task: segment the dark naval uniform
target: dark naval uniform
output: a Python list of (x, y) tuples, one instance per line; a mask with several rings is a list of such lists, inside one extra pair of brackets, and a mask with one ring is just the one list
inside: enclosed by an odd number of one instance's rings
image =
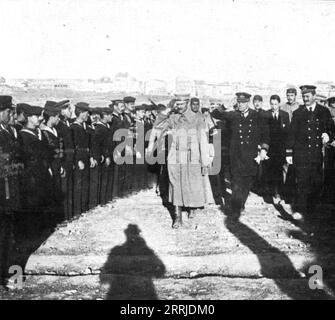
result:
[[(99, 204), (99, 188), (100, 190), (99, 181), (99, 166), (98, 168), (99, 161), (97, 161), (97, 165), (94, 166), (89, 168), (89, 191), (88, 208), (91, 209), (95, 207)], [(86, 129), (88, 133), (89, 137), (89, 141), (90, 157), (92, 157), (92, 149), (94, 141), (95, 129), (95, 123), (90, 123), (90, 121), (86, 123)]]
[[(335, 142), (326, 146), (325, 151), (325, 168), (324, 175), (325, 179), (324, 184), (324, 191), (323, 198), (326, 203), (335, 205), (335, 148)], [(328, 109), (330, 112), (333, 121), (335, 124), (335, 97), (331, 97), (327, 99), (328, 105)]]
[[(89, 142), (89, 134), (86, 128), (86, 124), (74, 121), (70, 127), (72, 133), (72, 137), (75, 151), (74, 158), (75, 169), (74, 170), (74, 192), (73, 205), (74, 215), (78, 215), (88, 210), (89, 198), (89, 173), (90, 167), (89, 159), (90, 155)], [(78, 163), (81, 160), (84, 164), (84, 169), (80, 170)]]
[[(113, 193), (112, 196), (114, 198), (122, 195), (125, 187), (125, 171), (126, 165), (124, 164), (120, 165), (120, 164), (115, 163), (116, 158), (115, 159), (114, 156), (116, 157), (116, 154), (113, 156), (114, 162), (113, 160), (114, 166), (114, 170), (113, 177), (114, 175), (112, 190)], [(110, 122), (111, 135), (113, 143), (113, 149), (120, 143), (121, 143), (125, 140), (119, 141), (114, 141), (114, 135), (117, 130), (126, 128), (125, 127), (125, 123), (123, 115), (115, 111), (113, 113), (113, 118), (111, 124)], [(124, 157), (125, 155), (125, 151), (121, 151), (121, 156)]]
[(15, 128), (10, 126), (6, 126), (0, 123), (0, 148), (5, 159), (4, 165), (8, 166), (9, 170), (13, 171), (4, 177), (0, 176), (0, 207), (7, 210), (11, 211), (19, 209), (20, 203), (20, 199), (18, 187), (18, 176), (20, 169), (22, 169), (21, 159), (21, 155), (19, 150), (19, 146), (17, 133)]
[[(8, 267), (13, 264), (12, 259), (14, 232), (14, 215), (19, 207), (20, 202), (18, 188), (18, 175), (21, 168), (19, 151), (17, 141), (17, 134), (15, 129), (6, 123), (0, 123), (0, 286), (5, 285), (8, 277)], [(12, 96), (0, 96), (0, 112), (12, 109)]]
[(296, 210), (302, 213), (311, 213), (316, 203), (322, 187), (323, 146), (322, 141), (322, 134), (327, 133), (331, 140), (334, 134), (334, 125), (329, 111), (326, 107), (316, 104), (314, 111), (310, 111), (307, 106), (301, 105), (293, 114), (287, 145), (287, 156), (293, 156), (293, 163), (296, 169), (297, 185), (297, 189)]
[(215, 118), (228, 121), (231, 130), (230, 153), (230, 162), (232, 178), (232, 198), (231, 202), (233, 211), (238, 214), (244, 209), (244, 205), (246, 201), (253, 182), (253, 180), (256, 175), (258, 166), (255, 159), (258, 155), (259, 149), (263, 149), (268, 150), (269, 142), (269, 136), (268, 127), (264, 125), (264, 121), (255, 110), (249, 109), (247, 113), (243, 115), (239, 111), (225, 112), (216, 108), (211, 115)]
[(137, 170), (136, 162), (136, 158), (134, 148), (136, 141), (135, 133), (136, 131), (136, 122), (133, 114), (129, 112), (123, 112), (124, 122), (124, 129), (128, 130), (127, 140), (128, 138), (129, 154), (126, 150), (125, 156), (126, 155), (127, 162), (125, 165), (125, 170), (124, 181), (128, 183), (123, 184), (125, 185), (124, 191), (126, 195), (133, 191), (134, 185), (130, 183), (136, 175), (136, 168)]
[(49, 159), (50, 153), (47, 145), (43, 138), (41, 131), (39, 129), (35, 130), (24, 128), (19, 132), (22, 145), (23, 159), (24, 166), (22, 190), (22, 205), (24, 209), (30, 212), (36, 212), (38, 213), (50, 207), (50, 194), (52, 194), (52, 184), (49, 163)]
[(62, 195), (63, 193), (64, 199), (63, 204), (65, 216), (68, 220), (73, 217), (73, 178), (74, 156), (74, 146), (72, 136), (72, 132), (70, 128), (71, 121), (69, 120), (61, 119), (56, 127), (59, 136), (60, 142), (61, 147), (63, 151), (63, 157), (61, 160), (61, 164), (65, 172), (65, 176), (62, 176), (61, 181)]
[(264, 162), (265, 171), (265, 175), (267, 183), (268, 189), (272, 196), (281, 195), (283, 194), (283, 166), (286, 162), (286, 142), (290, 123), (289, 120), (289, 114), (286, 112), (281, 110), (277, 113), (275, 113), (270, 110), (265, 112), (265, 116), (267, 119), (269, 128), (270, 142), (268, 154), (269, 158), (268, 160)]
[(46, 126), (41, 129), (43, 136), (45, 142), (48, 148), (48, 166), (53, 174), (51, 178), (52, 182), (52, 192), (49, 197), (54, 203), (53, 213), (54, 219), (58, 222), (65, 218), (64, 213), (61, 207), (62, 202), (63, 198), (61, 190), (61, 180), (62, 162), (63, 152), (60, 145), (60, 142), (56, 128), (50, 128)]
[(93, 158), (97, 161), (98, 165), (99, 175), (99, 203), (104, 206), (111, 198), (111, 191), (108, 187), (110, 183), (110, 181), (113, 177), (112, 173), (109, 167), (113, 165), (111, 163), (108, 167), (106, 164), (106, 159), (108, 158), (112, 159), (111, 150), (111, 136), (110, 125), (107, 123), (97, 122), (95, 129), (95, 133), (93, 137), (92, 144), (92, 154)]

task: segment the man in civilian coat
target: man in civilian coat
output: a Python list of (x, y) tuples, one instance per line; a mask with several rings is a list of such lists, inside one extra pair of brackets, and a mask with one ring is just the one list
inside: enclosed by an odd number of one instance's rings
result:
[(230, 159), (232, 178), (232, 197), (231, 202), (232, 216), (238, 218), (243, 210), (253, 182), (257, 172), (257, 168), (260, 162), (267, 159), (267, 153), (269, 146), (269, 136), (268, 127), (264, 125), (263, 118), (256, 111), (249, 108), (250, 94), (242, 92), (236, 93), (237, 99), (237, 108), (235, 111), (227, 112), (218, 108), (212, 112), (212, 116), (218, 120), (228, 120), (231, 130)]
[(323, 151), (324, 145), (333, 140), (334, 134), (334, 124), (328, 109), (316, 103), (315, 94), (316, 96), (316, 87), (312, 85), (305, 85), (300, 87), (304, 104), (299, 107), (293, 114), (287, 144), (287, 163), (291, 165), (295, 163), (297, 182), (297, 193), (293, 217), (301, 220), (304, 216), (312, 214), (318, 202), (323, 182), (323, 168), (324, 160)]
[(286, 143), (289, 126), (289, 114), (286, 112), (280, 109), (280, 98), (277, 94), (270, 97), (270, 102), (271, 110), (265, 111), (266, 120), (269, 128), (270, 142), (268, 154), (269, 160), (264, 162), (265, 168), (265, 177), (267, 184), (267, 190), (273, 198), (274, 203), (278, 204), (281, 199), (283, 188), (283, 166), (286, 162)]

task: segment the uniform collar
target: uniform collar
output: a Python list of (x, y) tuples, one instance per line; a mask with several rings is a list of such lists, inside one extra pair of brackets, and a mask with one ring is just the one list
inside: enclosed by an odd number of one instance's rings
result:
[(312, 107), (312, 112), (314, 112), (316, 108), (317, 105), (315, 101), (312, 105), (308, 106), (306, 106), (306, 107), (309, 112)]
[(41, 132), (42, 131), (38, 129), (34, 130), (26, 128), (24, 128), (20, 131), (23, 132), (25, 132), (36, 137), (37, 138), (39, 139), (37, 140), (42, 140)]
[(240, 112), (240, 114), (243, 118), (247, 118), (250, 113), (249, 107), (246, 111), (242, 112)]
[(14, 126), (8, 125), (8, 127), (4, 127), (6, 126), (4, 124), (0, 124), (0, 131), (2, 130), (7, 132), (8, 134), (13, 135), (16, 139), (17, 137), (17, 131)]
[(76, 120), (72, 123), (75, 124), (77, 124), (78, 125), (86, 130), (86, 123), (84, 122), (81, 123)]
[(58, 134), (56, 129), (55, 128), (51, 128), (47, 126), (44, 126), (42, 130), (47, 131), (51, 133), (55, 136), (58, 137)]
[(10, 133), (8, 128), (7, 127), (6, 128), (4, 124), (0, 124), (0, 130), (4, 130), (5, 131), (8, 133)]
[(109, 128), (109, 124), (108, 123), (104, 123), (100, 121), (99, 121), (95, 124), (98, 125), (99, 124), (104, 126), (108, 128)]

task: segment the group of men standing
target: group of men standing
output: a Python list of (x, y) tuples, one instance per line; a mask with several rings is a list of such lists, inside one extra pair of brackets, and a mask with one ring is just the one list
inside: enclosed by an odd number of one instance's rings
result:
[(266, 111), (262, 107), (263, 98), (257, 94), (253, 99), (254, 110), (249, 107), (251, 95), (243, 92), (237, 93), (237, 103), (234, 111), (230, 112), (221, 107), (212, 112), (213, 117), (220, 120), (226, 121), (230, 130), (230, 161), (232, 194), (231, 205), (232, 215), (238, 217), (243, 210), (249, 192), (253, 187), (263, 195), (271, 196), (275, 204), (281, 204), (296, 219), (301, 219), (314, 213), (324, 187), (325, 177), (326, 149), (331, 155), (334, 138), (335, 128), (329, 109), (316, 101), (316, 87), (312, 85), (300, 86), (303, 104), (299, 105), (296, 101), (297, 91), (294, 87), (287, 90), (287, 103), (282, 106), (279, 95), (272, 95), (269, 101), (271, 109)]
[[(224, 172), (225, 156), (218, 149), (213, 147), (213, 134), (221, 128), (221, 144), (228, 147), (229, 163), (229, 177), (220, 177), (222, 197), (226, 194), (226, 181), (230, 179), (231, 197), (225, 204), (226, 210), (230, 217), (237, 218), (245, 211), (245, 205), (250, 191), (254, 190), (276, 205), (280, 205), (297, 220), (312, 216), (327, 186), (325, 178), (330, 171), (326, 169), (335, 165), (331, 162), (334, 152), (335, 125), (329, 109), (317, 102), (316, 87), (312, 85), (300, 86), (303, 104), (297, 104), (297, 89), (291, 88), (286, 90), (287, 101), (283, 106), (278, 95), (272, 95), (269, 100), (270, 110), (262, 109), (263, 98), (257, 94), (253, 98), (254, 109), (250, 106), (251, 95), (244, 92), (236, 92), (236, 103), (232, 112), (221, 105), (212, 110), (205, 108), (200, 113), (199, 99), (186, 96), (176, 96), (170, 108), (160, 113), (154, 125), (153, 136), (170, 138), (167, 156), (167, 169), (169, 182), (168, 195), (168, 202), (174, 205), (174, 217), (173, 228), (179, 228), (182, 224), (182, 210), (187, 211), (189, 217), (193, 216), (196, 209), (213, 202), (213, 186), (209, 185), (208, 178), (215, 157), (221, 157), (221, 171), (218, 176)], [(149, 144), (149, 152), (152, 152), (152, 144)], [(220, 122), (224, 123), (223, 131)], [(334, 102), (330, 97), (329, 103)], [(331, 187), (334, 182), (330, 181)]]
[(143, 168), (130, 164), (114, 165), (123, 154), (114, 152), (116, 145), (121, 143), (113, 139), (114, 133), (120, 129), (125, 129), (125, 136), (131, 137), (127, 146), (127, 151), (134, 158), (135, 135), (138, 126), (142, 126), (146, 130), (150, 129), (154, 120), (154, 116), (152, 112), (145, 114), (146, 110), (145, 106), (135, 107), (135, 98), (129, 96), (124, 98), (112, 100), (108, 107), (92, 108), (85, 102), (79, 102), (72, 106), (69, 100), (57, 101), (46, 101), (44, 108), (24, 103), (12, 104), (12, 96), (0, 96), (0, 147), (2, 163), (0, 179), (0, 200), (1, 212), (15, 212), (23, 217), (21, 222), (34, 219), (31, 215), (35, 215), (35, 221), (30, 227), (37, 227), (40, 222), (43, 228), (52, 223), (70, 219), (98, 205), (104, 205), (114, 197), (124, 194), (140, 181), (143, 185), (147, 183)]
[[(297, 91), (294, 87), (287, 90), (287, 103), (282, 105), (279, 95), (272, 95), (269, 101), (271, 109), (266, 111), (262, 109), (263, 98), (257, 94), (253, 98), (254, 109), (250, 107), (251, 94), (243, 92), (236, 93), (235, 111), (229, 111), (222, 105), (212, 110), (201, 111), (199, 98), (177, 96), (167, 106), (159, 105), (150, 106), (143, 105), (135, 107), (136, 98), (128, 97), (113, 100), (109, 106), (104, 108), (91, 108), (87, 102), (77, 102), (73, 110), (69, 100), (46, 102), (44, 108), (24, 103), (13, 105), (11, 96), (0, 96), (0, 145), (5, 170), (1, 170), (0, 183), (1, 207), (6, 211), (15, 210), (26, 213), (48, 212), (47, 221), (53, 213), (61, 220), (71, 218), (100, 204), (104, 205), (114, 197), (121, 194), (128, 188), (130, 179), (136, 184), (146, 184), (145, 170), (141, 167), (142, 177), (138, 176), (138, 167), (134, 163), (145, 163), (145, 150), (152, 152), (154, 141), (166, 136), (173, 137), (168, 147), (166, 173), (165, 178), (169, 180), (168, 201), (175, 206), (174, 228), (182, 224), (182, 208), (187, 207), (191, 217), (195, 209), (213, 201), (212, 191), (208, 176), (215, 156), (210, 135), (219, 127), (213, 118), (224, 122), (226, 129), (222, 131), (221, 141), (229, 147), (230, 177), (232, 196), (227, 208), (231, 210), (233, 216), (239, 216), (244, 209), (249, 192), (253, 188), (262, 194), (266, 193), (273, 198), (273, 202), (290, 208), (294, 217), (298, 219), (313, 211), (325, 179), (325, 150), (333, 145), (335, 131), (334, 122), (328, 109), (316, 102), (316, 86), (306, 85), (300, 87), (303, 101), (302, 106), (296, 102)], [(134, 160), (126, 165), (118, 165), (118, 159), (127, 156)], [(126, 134), (115, 139), (115, 132), (120, 129), (126, 129)], [(145, 140), (146, 133), (153, 127), (150, 143)], [(157, 116), (151, 112), (153, 107), (160, 111)], [(116, 148), (120, 141), (125, 143), (121, 149)], [(140, 126), (142, 137), (138, 136)], [(142, 143), (142, 149), (135, 148)]]

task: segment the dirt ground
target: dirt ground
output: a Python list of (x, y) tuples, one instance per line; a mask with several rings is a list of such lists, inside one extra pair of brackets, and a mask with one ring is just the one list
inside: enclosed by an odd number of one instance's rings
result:
[[(327, 221), (333, 209), (323, 210), (323, 215), (312, 222), (296, 222), (286, 213), (254, 194), (250, 194), (245, 212), (239, 220), (229, 220), (220, 205), (212, 205), (196, 212), (195, 218), (189, 219), (184, 215), (184, 226), (177, 230), (171, 228), (171, 218), (168, 211), (162, 204), (154, 189), (150, 188), (82, 214), (79, 218), (58, 227), (28, 258), (25, 264), (26, 277), (21, 289), (14, 282), (12, 290), (0, 290), (0, 299), (222, 299), (333, 299), (335, 289), (334, 266), (334, 224)], [(310, 267), (316, 265), (322, 267), (322, 278), (318, 281), (323, 285), (318, 289), (311, 289), (313, 274)]]

